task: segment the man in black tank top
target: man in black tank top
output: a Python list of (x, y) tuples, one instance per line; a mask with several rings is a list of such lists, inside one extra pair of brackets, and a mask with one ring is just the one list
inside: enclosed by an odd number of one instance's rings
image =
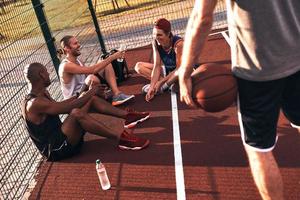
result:
[[(128, 128), (134, 127), (137, 123), (146, 120), (150, 115), (146, 112), (139, 112), (123, 110), (115, 107), (104, 100), (98, 97), (103, 91), (100, 85), (93, 85), (85, 94), (78, 98), (73, 97), (67, 100), (60, 102), (56, 102), (50, 95), (47, 89), (51, 82), (46, 67), (39, 63), (33, 63), (25, 66), (24, 73), (28, 83), (30, 91), (26, 97), (22, 105), (22, 113), (25, 120), (26, 127), (34, 143), (40, 152), (49, 160), (54, 161), (66, 158), (78, 153), (83, 142), (83, 136), (85, 132), (97, 135), (118, 141), (118, 148), (128, 150), (139, 150), (149, 146), (149, 140), (137, 137)], [(102, 113), (125, 119), (124, 129), (117, 131), (106, 125), (95, 117), (98, 113)], [(58, 114), (70, 114), (62, 123)]]

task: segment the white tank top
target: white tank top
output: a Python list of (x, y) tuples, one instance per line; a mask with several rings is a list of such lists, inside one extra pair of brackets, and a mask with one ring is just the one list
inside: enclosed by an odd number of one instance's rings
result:
[[(62, 77), (60, 77), (61, 87), (62, 92), (64, 99), (68, 99), (75, 95), (77, 93), (75, 92), (80, 92), (81, 88), (85, 83), (86, 75), (84, 74), (74, 74), (72, 77), (70, 82), (65, 84), (62, 78)], [(71, 62), (65, 58), (66, 59), (63, 59), (60, 65), (61, 65), (64, 63)], [(77, 62), (80, 66), (84, 67), (84, 66), (77, 58)], [(62, 76), (62, 72), (58, 73)], [(58, 69), (62, 69), (61, 67)]]

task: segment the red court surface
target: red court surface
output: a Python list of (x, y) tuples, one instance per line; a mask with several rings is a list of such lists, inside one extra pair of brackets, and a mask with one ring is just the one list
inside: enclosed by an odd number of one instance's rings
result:
[[(150, 119), (138, 125), (135, 129), (135, 134), (151, 139), (151, 144), (147, 149), (135, 152), (118, 150), (113, 142), (87, 134), (82, 151), (78, 156), (56, 163), (46, 162), (42, 164), (39, 173), (36, 177), (37, 183), (31, 194), (30, 199), (83, 199), (132, 200), (137, 199), (158, 200), (165, 199), (169, 200), (178, 199), (209, 200), (258, 200), (260, 197), (252, 179), (246, 156), (241, 142), (235, 105), (222, 112), (216, 113), (207, 113), (199, 109), (195, 110), (188, 108), (177, 100), (184, 181), (176, 183), (175, 172), (171, 97), (170, 93), (158, 96), (150, 103), (144, 102), (144, 97), (141, 93), (141, 87), (148, 81), (134, 73), (131, 78), (121, 85), (122, 90), (136, 95), (136, 99), (126, 105), (141, 111), (150, 111), (152, 115)], [(275, 149), (275, 155), (280, 167), (283, 177), (285, 189), (285, 199), (294, 200), (300, 199), (300, 141), (299, 134), (292, 128), (282, 115), (279, 122), (279, 140)], [(210, 38), (200, 58), (201, 63), (208, 62), (220, 62), (230, 64), (230, 55), (229, 46), (220, 34)], [(102, 191), (95, 170), (95, 161), (99, 157), (105, 164), (112, 186), (109, 191)], [(127, 52), (126, 58), (131, 70), (137, 61), (151, 61), (151, 48), (142, 48)], [(180, 194), (176, 189), (183, 189), (184, 194)]]

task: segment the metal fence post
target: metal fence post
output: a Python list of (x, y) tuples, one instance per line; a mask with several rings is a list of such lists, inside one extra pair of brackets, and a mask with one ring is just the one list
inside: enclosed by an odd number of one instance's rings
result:
[(92, 0), (86, 0), (88, 1), (89, 9), (90, 10), (93, 21), (97, 35), (101, 48), (102, 53), (106, 53), (105, 43), (104, 43), (103, 39), (99, 26), (95, 12), (92, 2)]
[(55, 43), (54, 44), (55, 38), (53, 38), (52, 33), (49, 26), (48, 27), (48, 22), (45, 15), (43, 8), (44, 6), (41, 2), (40, 0), (31, 0), (39, 23), (45, 40), (53, 63), (57, 74), (58, 76), (58, 70), (60, 62), (59, 58), (57, 57), (57, 53)]

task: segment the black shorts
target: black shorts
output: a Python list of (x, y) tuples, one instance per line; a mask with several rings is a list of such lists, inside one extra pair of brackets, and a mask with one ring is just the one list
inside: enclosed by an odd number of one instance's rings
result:
[(79, 153), (83, 144), (83, 137), (84, 133), (82, 133), (82, 136), (78, 144), (74, 145), (71, 145), (68, 141), (67, 143), (67, 138), (60, 129), (58, 132), (54, 135), (56, 135), (55, 139), (51, 143), (48, 154), (49, 155), (47, 160), (50, 161), (57, 161), (71, 157)]
[(242, 137), (244, 143), (262, 151), (269, 151), (274, 148), (277, 138), (277, 126), (280, 110), (281, 109), (290, 122), (296, 126), (300, 126), (300, 71), (293, 75), (281, 79), (270, 81), (258, 82), (245, 80), (237, 77), (238, 89), (239, 93), (238, 98), (238, 114)]
[(108, 84), (105, 78), (104, 79), (105, 75), (105, 70), (101, 76), (99, 73), (94, 74), (99, 80), (101, 84), (105, 84), (108, 85)]

